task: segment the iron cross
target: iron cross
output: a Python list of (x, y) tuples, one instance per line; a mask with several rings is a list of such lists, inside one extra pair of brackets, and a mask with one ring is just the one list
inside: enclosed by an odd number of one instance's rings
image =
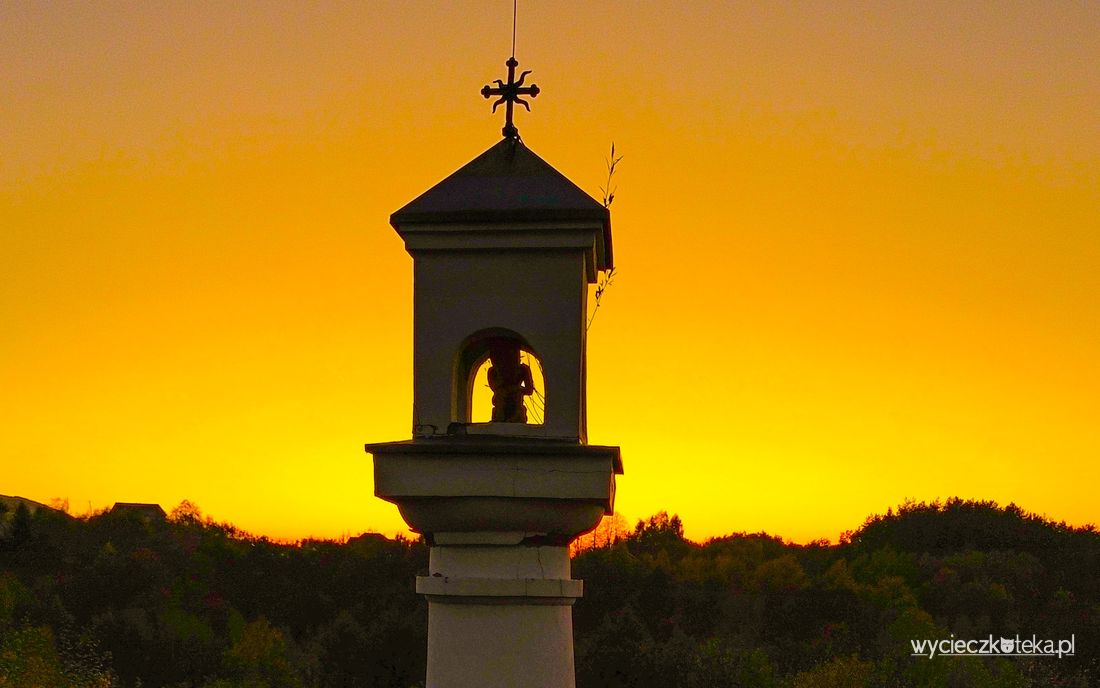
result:
[(513, 103), (520, 103), (530, 112), (529, 104), (519, 97), (525, 95), (536, 97), (540, 91), (538, 85), (532, 84), (528, 87), (523, 87), (524, 79), (531, 71), (522, 71), (518, 81), (515, 81), (515, 69), (518, 65), (518, 61), (512, 56), (505, 62), (508, 69), (508, 84), (503, 83), (500, 79), (495, 80), (497, 87), (484, 86), (481, 93), (485, 99), (495, 95), (500, 97), (493, 104), (493, 113), (502, 102), (506, 107), (506, 121), (502, 133), (505, 138), (518, 138), (518, 130), (513, 123)]

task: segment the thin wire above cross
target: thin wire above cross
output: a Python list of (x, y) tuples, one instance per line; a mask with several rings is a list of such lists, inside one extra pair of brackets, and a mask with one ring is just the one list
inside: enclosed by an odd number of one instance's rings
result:
[(517, 82), (515, 78), (515, 70), (519, 62), (512, 56), (505, 62), (508, 69), (508, 82), (504, 83), (500, 79), (495, 80), (497, 87), (484, 86), (480, 93), (487, 99), (494, 95), (500, 97), (492, 104), (494, 113), (499, 105), (506, 104), (506, 118), (502, 133), (505, 138), (518, 139), (518, 130), (513, 123), (513, 103), (520, 103), (530, 112), (530, 104), (519, 96), (525, 96), (536, 97), (540, 92), (538, 85), (523, 86), (526, 76), (531, 73), (531, 70), (522, 71)]

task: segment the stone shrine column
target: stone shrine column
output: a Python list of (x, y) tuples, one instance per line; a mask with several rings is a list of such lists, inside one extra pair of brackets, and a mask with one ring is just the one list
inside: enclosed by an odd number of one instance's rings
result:
[[(431, 548), (428, 575), (417, 578), (416, 590), (428, 599), (427, 688), (574, 688), (572, 606), (583, 594), (583, 582), (571, 578), (568, 545), (578, 536), (595, 528), (604, 515), (613, 513), (616, 475), (623, 474), (619, 447), (587, 444), (585, 363), (588, 291), (600, 272), (613, 269), (609, 211), (523, 145), (514, 131), (510, 101), (504, 139), (392, 215), (390, 220), (414, 261), (413, 389), (412, 439), (366, 445), (374, 460), (375, 495), (396, 505), (409, 527), (424, 536)], [(475, 379), (486, 366), (492, 402), (491, 422), (474, 422)], [(506, 100), (532, 91), (517, 90), (512, 59), (509, 83), (489, 92)]]

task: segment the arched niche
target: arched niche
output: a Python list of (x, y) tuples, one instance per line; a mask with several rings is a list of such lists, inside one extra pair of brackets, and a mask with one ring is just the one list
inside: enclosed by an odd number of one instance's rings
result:
[[(498, 422), (542, 425), (545, 421), (546, 393), (541, 359), (526, 339), (514, 331), (503, 328), (488, 328), (466, 338), (458, 351), (453, 374), (455, 409), (453, 421), (466, 424)], [(500, 368), (513, 376), (510, 380), (501, 380), (501, 373), (494, 373), (496, 384), (507, 386), (509, 382), (524, 388), (522, 392), (494, 394), (490, 386), (489, 371), (493, 366), (494, 355), (502, 360)], [(506, 403), (511, 395), (513, 404)]]

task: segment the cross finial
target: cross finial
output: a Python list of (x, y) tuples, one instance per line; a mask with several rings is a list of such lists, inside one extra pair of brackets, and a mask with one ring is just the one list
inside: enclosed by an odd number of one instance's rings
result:
[(521, 73), (518, 81), (515, 80), (515, 69), (519, 64), (513, 55), (505, 62), (508, 69), (508, 83), (503, 83), (500, 79), (495, 80), (497, 87), (484, 86), (480, 93), (487, 99), (494, 95), (499, 96), (498, 100), (493, 103), (493, 113), (502, 102), (506, 107), (506, 121), (501, 133), (506, 138), (518, 139), (518, 130), (513, 123), (513, 103), (520, 103), (530, 112), (529, 104), (519, 97), (525, 95), (536, 97), (541, 90), (534, 83), (527, 87), (523, 86), (525, 78), (531, 72), (528, 70)]

